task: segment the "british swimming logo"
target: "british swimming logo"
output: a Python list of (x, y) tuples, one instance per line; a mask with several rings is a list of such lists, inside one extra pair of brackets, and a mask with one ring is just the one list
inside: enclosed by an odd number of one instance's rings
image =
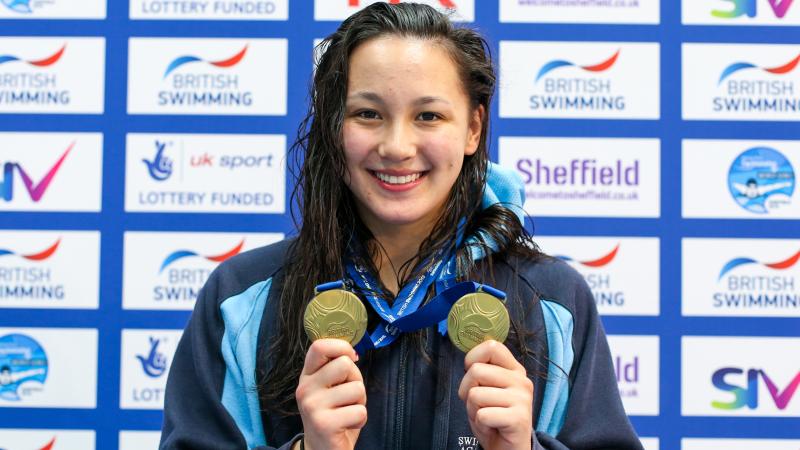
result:
[[(751, 18), (757, 17), (758, 11), (757, 0), (720, 0), (724, 3), (728, 5), (728, 9), (713, 9), (710, 14), (714, 17), (724, 19), (732, 19), (744, 16)], [(766, 0), (776, 18), (780, 19), (784, 18), (792, 5), (794, 0)]]
[(164, 141), (155, 140), (156, 153), (152, 161), (143, 158), (142, 161), (145, 165), (151, 178), (157, 181), (163, 181), (168, 179), (172, 175), (173, 169), (173, 163), (171, 158), (164, 156), (164, 153), (168, 143)]
[(49, 55), (43, 58), (30, 60), (31, 59), (25, 59), (13, 54), (4, 54), (0, 55), (0, 65), (10, 63), (18, 62), (25, 63), (31, 66), (40, 67), (48, 67), (57, 63), (63, 55), (66, 49), (67, 45), (63, 44), (60, 49)]
[(244, 238), (238, 244), (226, 252), (216, 255), (203, 256), (198, 253), (191, 250), (178, 250), (171, 253), (164, 259), (158, 272), (161, 273), (170, 265), (179, 260), (190, 257), (201, 257), (206, 259), (206, 260), (219, 263), (224, 261), (233, 256), (237, 255), (242, 249), (244, 245)]
[(128, 59), (128, 112), (134, 114), (280, 115), (285, 114), (288, 69), (288, 41), (284, 39), (168, 38), (137, 38), (129, 38)]
[(43, 177), (37, 182), (32, 178), (20, 163), (14, 162), (6, 162), (3, 166), (3, 179), (0, 183), (0, 196), (4, 201), (9, 202), (13, 200), (14, 196), (14, 173), (17, 172), (21, 179), (30, 197), (33, 202), (39, 202), (45, 194), (48, 188), (58, 172), (61, 166), (75, 145), (74, 140)]
[(574, 67), (578, 68), (590, 75), (598, 75), (611, 69), (619, 59), (621, 50), (617, 49), (615, 53), (598, 63), (587, 65), (580, 65), (564, 59), (557, 59), (546, 62), (537, 72), (534, 83), (538, 85), (542, 79), (541, 88), (543, 95), (534, 95), (530, 97), (530, 108), (534, 110), (554, 110), (623, 111), (626, 107), (624, 96), (614, 94), (613, 79), (609, 77), (585, 76), (566, 74), (559, 76), (547, 76), (559, 69)]
[(659, 46), (654, 43), (594, 42), (550, 42), (500, 41), (500, 117), (656, 119), (660, 115), (658, 88), (660, 76), (659, 69)]
[(721, 74), (717, 84), (719, 85), (728, 78), (738, 72), (753, 69), (757, 69), (770, 74), (777, 75), (785, 75), (790, 73), (795, 70), (800, 62), (800, 53), (795, 58), (783, 64), (773, 67), (761, 67), (755, 64), (748, 62), (736, 62), (731, 64), (724, 69)]
[(0, 400), (18, 402), (37, 393), (42, 391), (48, 374), (48, 361), (44, 350), (37, 341), (26, 335), (20, 334), (9, 334), (0, 337)]
[(596, 73), (603, 72), (614, 66), (620, 54), (620, 50), (617, 50), (614, 54), (607, 59), (599, 63), (590, 65), (579, 65), (567, 60), (554, 60), (547, 63), (540, 69), (535, 79), (536, 84), (543, 77), (554, 70), (567, 67), (576, 67), (588, 72), (592, 72)]
[(787, 257), (784, 257), (776, 261), (766, 262), (750, 257), (739, 257), (733, 258), (726, 262), (721, 269), (717, 280), (718, 288), (713, 294), (712, 304), (715, 309), (720, 310), (744, 311), (748, 314), (791, 314), (800, 308), (800, 295), (797, 289), (797, 271), (795, 267), (800, 257), (800, 250)]
[[(181, 55), (171, 60), (165, 69), (162, 79), (168, 82), (170, 88), (158, 91), (158, 104), (163, 106), (167, 105), (238, 106), (251, 106), (253, 101), (253, 93), (248, 90), (241, 90), (240, 76), (237, 72), (229, 73), (206, 68), (229, 69), (235, 67), (244, 60), (248, 50), (248, 44), (232, 55), (218, 60), (209, 60), (193, 55)], [(195, 66), (196, 70), (190, 70), (185, 66)]]
[(769, 263), (760, 262), (755, 259), (746, 257), (740, 257), (732, 259), (724, 265), (720, 273), (718, 280), (720, 280), (728, 273), (741, 266), (755, 265), (764, 267), (775, 270), (785, 270), (794, 267), (800, 258), (800, 250), (790, 257), (780, 261)]
[(43, 261), (51, 257), (55, 253), (59, 246), (61, 242), (61, 238), (60, 238), (47, 248), (39, 252), (25, 254), (17, 252), (13, 250), (5, 248), (0, 248), (0, 257), (14, 255), (30, 261)]
[(586, 260), (576, 260), (571, 257), (563, 255), (556, 255), (557, 258), (567, 262), (576, 262), (581, 265), (588, 267), (595, 268), (603, 267), (607, 265), (613, 261), (617, 254), (619, 250), (620, 244), (617, 244), (611, 251), (604, 255), (598, 258)]
[(766, 214), (790, 205), (795, 187), (795, 174), (792, 166), (788, 159), (777, 150), (769, 147), (753, 147), (743, 152), (733, 161), (728, 174), (728, 186), (733, 199), (743, 208), (755, 214)]
[(752, 410), (758, 409), (762, 400), (759, 397), (759, 379), (765, 386), (775, 407), (779, 410), (786, 410), (790, 402), (800, 386), (800, 370), (783, 388), (761, 368), (750, 368), (746, 369), (738, 367), (723, 367), (713, 373), (711, 381), (714, 387), (734, 397), (732, 399), (716, 400), (712, 401), (713, 408), (724, 410), (735, 410), (745, 408)]
[(247, 44), (240, 51), (231, 57), (216, 61), (208, 61), (193, 55), (186, 55), (178, 57), (171, 61), (167, 67), (163, 77), (164, 79), (171, 73), (180, 67), (187, 64), (201, 62), (208, 64), (215, 67), (224, 68), (234, 67), (244, 58), (247, 51)]
[(151, 378), (157, 378), (162, 376), (166, 371), (168, 366), (166, 355), (159, 351), (158, 347), (162, 340), (152, 337), (149, 337), (150, 348), (147, 355), (136, 355), (136, 357), (139, 361), (145, 374)]
[(569, 263), (577, 264), (586, 268), (593, 269), (583, 273), (584, 278), (592, 291), (592, 293), (598, 307), (614, 307), (621, 308), (625, 306), (625, 294), (624, 290), (614, 287), (616, 286), (613, 282), (612, 271), (608, 270), (608, 266), (616, 259), (621, 244), (617, 243), (615, 247), (609, 251), (604, 252), (601, 257), (586, 259), (576, 259), (572, 257), (564, 255), (556, 255), (555, 257)]
[[(0, 71), (4, 71), (0, 80), (0, 105), (17, 105), (21, 106), (32, 105), (42, 105), (65, 106), (71, 103), (70, 90), (59, 88), (59, 73), (54, 70), (41, 70), (45, 69), (52, 69), (61, 60), (67, 49), (67, 44), (63, 44), (57, 49), (47, 54), (43, 57), (31, 59), (12, 53), (0, 54)], [(23, 71), (19, 70), (18, 65), (27, 65), (35, 70)]]

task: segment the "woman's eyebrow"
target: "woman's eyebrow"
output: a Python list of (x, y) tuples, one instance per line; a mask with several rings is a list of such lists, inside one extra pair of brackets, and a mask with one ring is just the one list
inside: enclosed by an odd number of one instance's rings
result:
[(359, 99), (367, 100), (376, 103), (381, 104), (385, 104), (384, 100), (380, 97), (377, 93), (369, 91), (359, 91), (347, 97), (347, 101)]
[(426, 105), (432, 103), (444, 103), (450, 105), (449, 101), (441, 97), (433, 96), (425, 96), (421, 97), (414, 101), (414, 104), (418, 106), (422, 105)]
[[(360, 99), (370, 101), (384, 106), (385, 102), (377, 93), (370, 91), (360, 91), (348, 96), (347, 101), (350, 101)], [(413, 101), (414, 106), (419, 106), (434, 103), (444, 103), (450, 106), (451, 102), (442, 97), (434, 96), (422, 96)]]

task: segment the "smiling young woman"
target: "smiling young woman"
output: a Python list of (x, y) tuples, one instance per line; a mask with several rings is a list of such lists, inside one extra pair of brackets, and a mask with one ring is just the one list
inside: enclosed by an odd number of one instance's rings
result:
[[(473, 30), (453, 27), (447, 17), (424, 5), (375, 3), (347, 19), (324, 43), (311, 91), (311, 104), (293, 149), (299, 160), (295, 197), (302, 219), (297, 237), (229, 259), (216, 270), (203, 289), (173, 361), (166, 394), (162, 449), (304, 448), (309, 450), (392, 449), (600, 449), (641, 450), (640, 444), (622, 408), (606, 339), (590, 292), (582, 278), (561, 261), (540, 254), (524, 227), (521, 186), (517, 175), (488, 162), (488, 126), (496, 78), (485, 40)], [(441, 300), (454, 286), (473, 285), (504, 299), (510, 326), (506, 342), (489, 339), (464, 352), (443, 322), (407, 329), (395, 325)], [(317, 292), (336, 279), (366, 306), (369, 331), (355, 347), (340, 339), (309, 340), (304, 331), (304, 311)]]

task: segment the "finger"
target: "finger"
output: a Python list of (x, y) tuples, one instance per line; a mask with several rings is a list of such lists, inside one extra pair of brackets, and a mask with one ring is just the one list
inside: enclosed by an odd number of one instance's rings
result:
[(348, 356), (354, 361), (358, 361), (358, 356), (353, 348), (348, 342), (338, 339), (318, 339), (312, 343), (306, 355), (302, 374), (306, 375), (310, 375), (314, 373), (330, 361), (341, 356)]
[(492, 407), (480, 408), (476, 413), (474, 421), (481, 427), (492, 428), (500, 430), (507, 430), (519, 427), (522, 422), (519, 411), (515, 408)]
[(326, 411), (322, 416), (325, 421), (329, 424), (326, 428), (335, 430), (350, 429), (360, 429), (366, 424), (367, 418), (367, 408), (363, 405), (358, 404), (356, 405), (350, 405), (337, 408)]
[(308, 382), (316, 388), (325, 389), (344, 383), (351, 381), (364, 381), (361, 372), (349, 356), (341, 356), (330, 361), (313, 374), (309, 376)]
[(463, 401), (470, 389), (476, 386), (488, 386), (502, 388), (513, 386), (521, 374), (509, 370), (499, 366), (486, 363), (474, 363), (466, 373), (459, 387), (458, 395)]
[(515, 405), (518, 400), (514, 392), (506, 389), (491, 387), (474, 387), (467, 393), (467, 398), (465, 402), (469, 419), (475, 420), (476, 412), (482, 408), (491, 407), (500, 407), (507, 408)]
[(474, 363), (486, 363), (496, 365), (511, 370), (525, 372), (524, 368), (514, 357), (510, 350), (503, 344), (494, 340), (487, 340), (475, 347), (466, 354), (465, 359), (465, 369), (469, 369)]
[(340, 407), (359, 404), (366, 405), (366, 391), (363, 381), (351, 381), (333, 387), (328, 389), (317, 391), (306, 401), (311, 404), (316, 408), (323, 409), (334, 409)]

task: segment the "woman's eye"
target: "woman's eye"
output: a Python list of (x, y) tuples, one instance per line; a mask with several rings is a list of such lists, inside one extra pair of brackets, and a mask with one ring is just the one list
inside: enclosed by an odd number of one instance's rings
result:
[(424, 112), (419, 114), (418, 118), (423, 121), (433, 121), (438, 119), (439, 117), (436, 113), (432, 112)]
[(371, 110), (362, 110), (364, 111), (359, 111), (357, 114), (358, 117), (363, 119), (372, 120), (378, 119), (380, 118), (379, 114), (375, 111)]

